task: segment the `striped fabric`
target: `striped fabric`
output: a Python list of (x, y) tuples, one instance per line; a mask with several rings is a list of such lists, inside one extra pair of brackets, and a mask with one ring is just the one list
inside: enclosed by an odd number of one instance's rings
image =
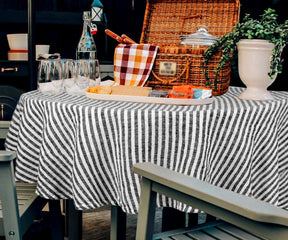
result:
[(155, 46), (147, 44), (120, 44), (115, 48), (114, 61), (114, 76), (115, 82), (120, 85), (133, 86), (143, 86), (147, 80), (153, 67), (156, 56), (158, 50), (158, 46)]
[[(40, 196), (51, 199), (73, 198), (78, 209), (92, 209), (108, 204), (118, 205), (127, 213), (137, 213), (140, 190), (140, 178), (132, 173), (133, 163), (148, 161), (203, 180), (224, 188), (260, 199), (279, 206), (288, 209), (288, 111), (287, 92), (273, 93), (277, 100), (264, 102), (238, 100), (236, 96), (244, 89), (231, 87), (226, 94), (215, 98), (214, 104), (199, 106), (181, 106), (99, 101), (88, 99), (84, 96), (70, 96), (64, 93), (57, 96), (46, 96), (37, 91), (30, 92), (22, 95), (15, 112), (6, 142), (7, 150), (17, 150), (17, 158), (16, 176), (18, 180), (37, 183), (37, 192)], [(158, 206), (170, 206), (190, 212), (191, 208), (161, 196), (157, 200)]]

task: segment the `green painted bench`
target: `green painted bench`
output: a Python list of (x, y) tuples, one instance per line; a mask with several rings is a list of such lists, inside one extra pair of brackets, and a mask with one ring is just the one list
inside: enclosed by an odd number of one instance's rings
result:
[[(194, 239), (213, 240), (217, 239), (226, 240), (240, 239), (253, 240), (265, 239), (276, 240), (288, 240), (288, 213), (287, 211), (264, 202), (217, 187), (208, 183), (170, 170), (150, 163), (139, 163), (134, 165), (134, 172), (142, 176), (141, 194), (137, 226), (136, 240), (148, 240), (152, 239), (175, 240), (189, 240)], [(218, 217), (221, 221), (199, 225), (193, 228), (185, 228), (157, 234), (153, 234), (153, 230), (157, 193), (159, 193), (204, 211), (208, 214)]]
[(13, 161), (17, 155), (13, 152), (0, 151), (0, 236), (4, 236), (8, 239), (22, 239), (23, 234), (25, 233), (33, 222), (34, 219), (36, 219), (43, 208), (47, 204), (47, 200), (38, 197), (35, 192), (35, 185), (29, 184), (15, 184), (14, 176)]
[[(55, 221), (55, 227), (52, 232), (52, 239), (62, 240), (64, 236), (61, 223), (61, 210), (59, 201), (50, 201), (39, 197), (35, 192), (36, 186), (35, 184), (19, 183), (15, 183), (13, 160), (14, 160), (16, 156), (15, 152), (4, 151), (0, 151), (0, 236), (5, 236), (6, 239), (13, 240), (20, 240), (24, 234), (32, 224), (35, 219), (38, 219), (42, 210), (47, 203), (49, 203), (49, 211)], [(10, 123), (1, 120), (0, 125), (0, 139), (5, 139)]]

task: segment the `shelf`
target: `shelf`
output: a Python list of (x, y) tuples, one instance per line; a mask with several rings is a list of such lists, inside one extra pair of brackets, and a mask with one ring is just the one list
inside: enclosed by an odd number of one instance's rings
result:
[[(82, 16), (82, 12), (65, 12), (45, 11), (40, 11), (36, 12), (36, 23), (45, 24), (52, 24), (71, 25), (82, 25), (83, 23)], [(7, 24), (16, 23), (27, 23), (27, 11), (21, 10), (0, 10), (0, 23), (9, 23)], [(99, 25), (103, 25), (101, 24), (99, 23)]]
[(12, 64), (24, 64), (22, 65), (28, 64), (28, 61), (19, 61), (5, 60), (0, 60), (0, 64), (5, 63), (9, 64), (7, 63)]

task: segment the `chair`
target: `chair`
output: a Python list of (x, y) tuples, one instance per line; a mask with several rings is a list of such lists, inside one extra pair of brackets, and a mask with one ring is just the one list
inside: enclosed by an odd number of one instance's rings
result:
[[(137, 226), (136, 240), (165, 239), (177, 239), (181, 240), (202, 239), (208, 240), (217, 239), (225, 240), (226, 239), (245, 239), (254, 240), (259, 239), (284, 240), (288, 240), (288, 212), (284, 210), (264, 202), (220, 188), (203, 181), (184, 175), (150, 163), (139, 163), (134, 165), (134, 172), (142, 176), (141, 194)], [(157, 193), (162, 194), (206, 212), (221, 219), (213, 223), (202, 224), (189, 229), (187, 228), (156, 234), (153, 235), (153, 228)]]
[[(59, 201), (51, 201), (38, 197), (35, 192), (36, 186), (35, 184), (15, 183), (13, 161), (16, 156), (15, 152), (4, 151), (0, 151), (0, 236), (4, 236), (8, 240), (20, 240), (24, 234), (26, 232), (33, 222), (40, 214), (44, 206), (49, 202), (49, 212), (50, 212), (56, 227), (52, 232), (52, 239), (63, 239), (63, 235), (61, 223), (61, 210)], [(0, 138), (5, 138), (9, 124), (9, 123), (3, 121), (0, 125)]]

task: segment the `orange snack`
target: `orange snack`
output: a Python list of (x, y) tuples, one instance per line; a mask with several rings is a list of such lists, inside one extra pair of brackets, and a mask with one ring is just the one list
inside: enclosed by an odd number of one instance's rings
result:
[(169, 97), (172, 98), (191, 99), (192, 99), (194, 95), (194, 91), (192, 90), (190, 85), (183, 85), (181, 86), (174, 86), (169, 92)]
[(172, 89), (173, 91), (178, 93), (179, 92), (189, 93), (191, 90), (191, 86), (189, 85), (184, 85), (180, 86), (174, 86)]
[(87, 92), (99, 94), (111, 94), (112, 90), (113, 89), (109, 86), (93, 86), (89, 88), (88, 87)]

